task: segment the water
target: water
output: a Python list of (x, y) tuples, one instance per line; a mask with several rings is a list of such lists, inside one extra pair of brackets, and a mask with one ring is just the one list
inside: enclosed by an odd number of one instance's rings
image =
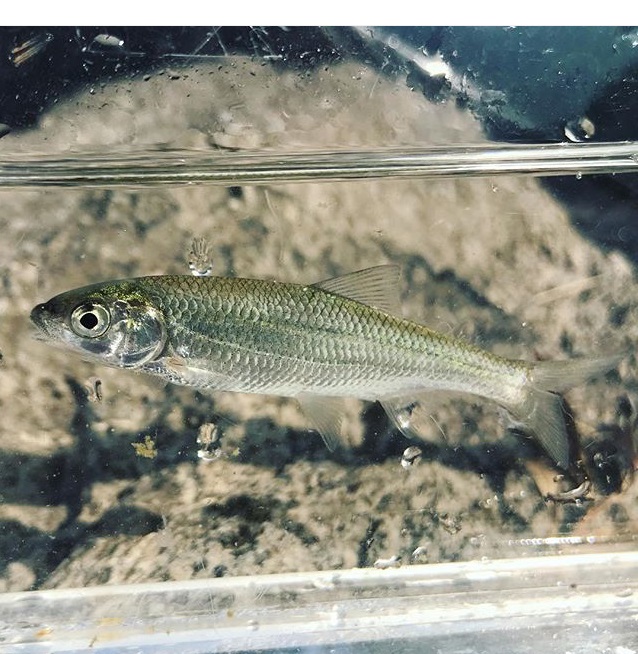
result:
[[(125, 597), (138, 592), (123, 617), (142, 615), (157, 598), (145, 583), (181, 584), (154, 625), (166, 631), (165, 616), (209, 615), (229, 635), (267, 639), (274, 615), (290, 617), (282, 629), (303, 628), (308, 616), (295, 613), (309, 587), (319, 595), (312, 617), (345, 640), (326, 644), (346, 651), (348, 631), (367, 607), (368, 629), (382, 618), (406, 616), (415, 582), (456, 561), (481, 573), (480, 559), (526, 563), (517, 580), (547, 561), (547, 596), (557, 592), (553, 571), (569, 558), (615, 551), (628, 568), (638, 529), (635, 482), (635, 361), (632, 351), (638, 330), (634, 262), (582, 235), (568, 208), (538, 182), (537, 175), (581, 175), (580, 189), (591, 183), (590, 174), (615, 173), (614, 184), (638, 165), (634, 143), (498, 144), (488, 141), (471, 113), (450, 103), (437, 104), (406, 88), (405, 78), (353, 61), (310, 70), (274, 69), (267, 62), (235, 59), (210, 66), (201, 61), (175, 76), (155, 72), (88, 85), (47, 113), (37, 128), (3, 137), (0, 170), (0, 311), (1, 391), (0, 465), (0, 573), (4, 590), (114, 588)], [(629, 352), (617, 371), (568, 395), (574, 422), (574, 454), (583, 464), (560, 476), (531, 441), (507, 431), (507, 419), (488, 406), (435, 397), (428, 432), (413, 442), (392, 429), (377, 406), (352, 405), (346, 421), (352, 447), (330, 454), (292, 401), (230, 394), (210, 396), (82, 362), (31, 340), (26, 318), (32, 305), (64, 289), (104, 279), (163, 273), (240, 275), (308, 283), (383, 262), (402, 268), (401, 301), (405, 315), (500, 353), (534, 359)], [(351, 602), (341, 603), (339, 575), (354, 568), (385, 577), (357, 577)], [(98, 596), (94, 607), (102, 628), (124, 603), (102, 604)], [(410, 641), (414, 624), (383, 623), (400, 642)], [(294, 583), (270, 575), (335, 570)], [(440, 572), (440, 597), (448, 596), (451, 567)], [(632, 589), (633, 579), (617, 574), (614, 589)], [(617, 601), (632, 602), (609, 592), (601, 603), (611, 611)], [(286, 587), (276, 601), (263, 583)], [(565, 584), (580, 583), (576, 562)], [(580, 491), (585, 474), (592, 483), (585, 497)], [(189, 592), (205, 586), (195, 606)], [(572, 597), (552, 595), (554, 608)], [(408, 595), (394, 608), (397, 587)], [(257, 616), (249, 611), (255, 602), (265, 610)], [(374, 585), (374, 603), (363, 602)]]

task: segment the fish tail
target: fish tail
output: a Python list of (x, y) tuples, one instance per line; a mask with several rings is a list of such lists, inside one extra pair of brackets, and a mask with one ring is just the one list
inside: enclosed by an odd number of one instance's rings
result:
[(624, 356), (621, 355), (597, 358), (560, 361), (546, 361), (534, 363), (523, 390), (522, 400), (507, 404), (506, 407), (516, 419), (520, 421), (524, 429), (532, 433), (560, 468), (566, 469), (569, 465), (569, 443), (563, 411), (562, 399), (559, 394), (615, 367)]

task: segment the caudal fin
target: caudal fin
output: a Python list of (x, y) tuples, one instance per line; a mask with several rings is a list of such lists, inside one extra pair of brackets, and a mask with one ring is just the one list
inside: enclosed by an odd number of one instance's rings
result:
[(532, 432), (546, 451), (562, 469), (566, 469), (569, 464), (569, 445), (562, 405), (561, 397), (557, 394), (582, 383), (615, 367), (623, 357), (623, 355), (592, 359), (579, 359), (563, 361), (549, 361), (535, 363), (526, 385), (524, 399), (520, 402), (506, 406), (514, 417), (522, 423), (526, 431)]

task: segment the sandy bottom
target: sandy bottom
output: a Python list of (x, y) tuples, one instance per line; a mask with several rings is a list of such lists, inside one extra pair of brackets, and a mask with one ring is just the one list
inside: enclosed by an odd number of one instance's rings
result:
[[(587, 550), (591, 546), (627, 548), (638, 533), (638, 487), (633, 481), (636, 365), (633, 347), (638, 328), (634, 263), (585, 239), (560, 204), (533, 179), (506, 177), (493, 179), (344, 182), (232, 188), (202, 186), (129, 190), (59, 189), (2, 192), (0, 255), (0, 590), (18, 590), (291, 571), (436, 562)], [(208, 241), (215, 274), (270, 278), (307, 283), (373, 265), (396, 262), (403, 270), (401, 297), (405, 315), (503, 354), (532, 359), (629, 352), (616, 371), (568, 393), (581, 464), (562, 480), (534, 443), (509, 432), (494, 406), (457, 401), (440, 404), (422, 441), (412, 443), (392, 429), (379, 406), (354, 407), (350, 421), (352, 448), (331, 455), (291, 400), (231, 394), (210, 395), (87, 363), (32, 339), (27, 317), (32, 306), (63, 290), (105, 279), (164, 273), (188, 273), (189, 249), (195, 236)], [(82, 147), (105, 152), (121, 146), (300, 148), (398, 146), (483, 142), (480, 128), (470, 115), (449, 104), (434, 105), (396, 80), (351, 63), (300, 74), (238, 60), (231, 64), (104, 84), (59, 105), (33, 130), (1, 139), (2, 151), (55, 152)], [(593, 482), (589, 494), (578, 502), (556, 502), (546, 497), (578, 487), (587, 473)], [(208, 460), (199, 458), (197, 438), (215, 431), (221, 435)], [(404, 468), (402, 452), (414, 443), (422, 450), (419, 462)], [(102, 401), (89, 401), (94, 376), (101, 381)]]

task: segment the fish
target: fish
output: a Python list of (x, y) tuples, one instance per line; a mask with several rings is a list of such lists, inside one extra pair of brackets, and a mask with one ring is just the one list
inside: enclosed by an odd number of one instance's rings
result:
[(75, 352), (90, 361), (158, 376), (166, 381), (203, 390), (269, 394), (296, 398), (331, 450), (342, 442), (341, 424), (346, 396), (380, 403), (394, 422), (405, 433), (409, 428), (404, 409), (418, 405), (437, 392), (477, 396), (503, 406), (528, 435), (534, 436), (558, 466), (565, 469), (569, 466), (569, 446), (560, 393), (618, 365), (621, 355), (554, 361), (526, 361), (501, 357), (463, 340), (400, 317), (399, 268), (393, 265), (380, 265), (308, 285), (268, 280), (215, 276), (161, 275), (102, 282), (64, 292), (33, 308), (30, 317), (40, 339)]

